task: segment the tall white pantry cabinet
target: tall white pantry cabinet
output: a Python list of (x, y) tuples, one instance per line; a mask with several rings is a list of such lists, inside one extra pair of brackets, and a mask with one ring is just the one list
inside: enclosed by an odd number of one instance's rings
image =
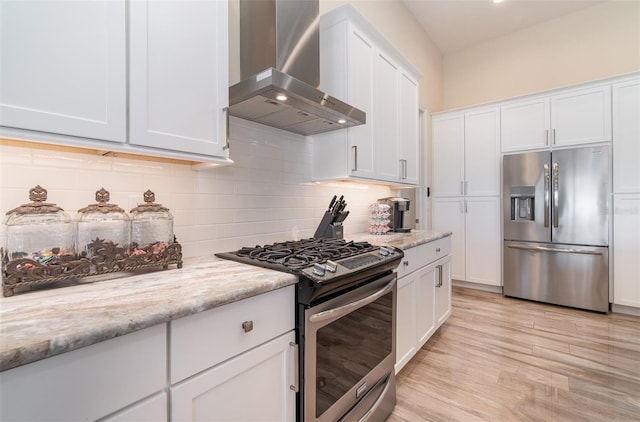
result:
[(433, 177), (434, 205), (433, 226), (436, 230), (452, 232), (451, 241), (452, 262), (451, 275), (452, 279), (496, 286), (501, 286), (501, 252), (500, 156), (499, 109), (494, 107), (476, 109), (466, 112), (445, 113), (434, 116), (432, 120), (433, 140)]
[(613, 267), (614, 278), (613, 303), (617, 305), (640, 308), (640, 142), (640, 77), (612, 84), (613, 136)]

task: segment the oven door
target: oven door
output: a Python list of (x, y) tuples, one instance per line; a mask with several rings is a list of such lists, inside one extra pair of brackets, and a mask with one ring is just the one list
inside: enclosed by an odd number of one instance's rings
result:
[(368, 418), (380, 420), (379, 414), (389, 414), (395, 404), (395, 380), (394, 373), (395, 353), (396, 293), (396, 274), (392, 273), (376, 279), (360, 287), (305, 310), (304, 387), (304, 421), (337, 421), (346, 415), (345, 420)]

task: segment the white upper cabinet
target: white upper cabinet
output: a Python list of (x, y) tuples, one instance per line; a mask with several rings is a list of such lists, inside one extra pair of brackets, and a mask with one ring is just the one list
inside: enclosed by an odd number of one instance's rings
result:
[(585, 89), (551, 96), (551, 125), (552, 131), (551, 142), (553, 146), (576, 145), (590, 143), (611, 141), (611, 90), (609, 85)]
[(466, 113), (464, 119), (464, 193), (469, 196), (500, 195), (500, 129), (499, 124), (501, 111), (497, 108), (483, 109)]
[(377, 176), (383, 180), (396, 181), (399, 177), (399, 126), (399, 77), (400, 71), (390, 58), (380, 52), (376, 56), (375, 66), (374, 103), (374, 112), (372, 118), (374, 130), (374, 139)]
[(226, 137), (226, 118), (224, 109), (228, 104), (228, 82), (227, 2), (217, 1), (138, 1), (130, 2), (130, 144), (218, 156), (225, 155)]
[(465, 140), (464, 131), (464, 114), (450, 114), (434, 116), (432, 122), (433, 158), (432, 162), (433, 168), (433, 184), (434, 196), (446, 197), (463, 195), (464, 191), (464, 144)]
[(3, 1), (1, 17), (1, 48), (0, 135), (4, 137), (130, 153), (229, 164), (225, 108), (228, 104), (228, 5), (226, 1), (128, 1), (120, 0), (70, 1), (52, 0), (48, 1)]
[(126, 142), (126, 5), (124, 1), (2, 1), (0, 17), (0, 126), (118, 142)]
[(613, 189), (614, 193), (640, 193), (640, 77), (613, 85)]
[(403, 72), (400, 76), (400, 102), (399, 106), (400, 112), (400, 176), (403, 182), (411, 184), (419, 184), (420, 153), (419, 142), (419, 94), (417, 81), (413, 79)]
[(510, 103), (501, 107), (501, 126), (502, 148), (502, 152), (510, 152), (542, 148), (548, 146), (549, 140), (550, 116), (550, 101), (548, 97), (544, 97)]
[(558, 147), (611, 141), (611, 89), (609, 85), (599, 86), (572, 90), (551, 95), (505, 103), (501, 107), (501, 126), (502, 152), (512, 152), (553, 147)]
[(499, 127), (500, 115), (498, 107), (492, 108), (482, 108), (464, 113), (456, 113), (434, 116), (432, 121), (433, 139), (433, 164), (434, 196), (444, 197), (468, 195), (473, 196), (500, 195), (500, 154), (499, 150), (500, 140)]
[(419, 155), (418, 132), (418, 72), (348, 4), (329, 12), (321, 17), (320, 44), (320, 87), (331, 95), (366, 112), (366, 124), (313, 136), (314, 150), (313, 180), (343, 180), (354, 179), (396, 184), (416, 185), (418, 181)]

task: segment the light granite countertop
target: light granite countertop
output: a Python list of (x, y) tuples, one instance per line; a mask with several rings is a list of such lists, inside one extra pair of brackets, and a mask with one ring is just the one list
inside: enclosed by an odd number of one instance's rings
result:
[[(21, 293), (11, 297), (0, 297), (0, 371), (6, 370), (83, 347), (182, 317), (297, 283), (297, 277), (290, 274), (210, 257), (206, 258), (186, 260), (183, 268), (129, 275), (98, 281), (85, 281), (73, 286)], [(387, 245), (405, 249), (445, 237), (451, 234), (432, 231), (413, 231), (408, 234), (392, 234), (380, 235), (360, 234), (352, 236), (349, 240), (364, 241), (383, 246)]]

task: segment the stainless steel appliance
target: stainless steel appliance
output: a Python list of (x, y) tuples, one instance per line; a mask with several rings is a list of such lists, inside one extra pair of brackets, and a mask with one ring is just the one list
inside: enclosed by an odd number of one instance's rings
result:
[(297, 394), (297, 421), (382, 421), (390, 414), (395, 405), (395, 371), (396, 275), (394, 271), (404, 255), (400, 249), (374, 246), (366, 242), (351, 242), (340, 239), (311, 239), (246, 248), (216, 255), (223, 258), (293, 273), (299, 277), (296, 293), (296, 334), (299, 350), (300, 369), (299, 382), (300, 390)]
[(610, 197), (611, 185), (609, 150), (608, 146), (594, 146), (548, 152), (535, 152), (503, 156), (503, 226), (504, 238), (503, 261), (504, 295), (603, 312), (608, 311), (609, 274), (608, 257)]
[(319, 0), (240, 0), (240, 63), (241, 81), (229, 88), (229, 114), (235, 116), (304, 135), (309, 135), (364, 124), (366, 120), (365, 113), (319, 90)]
[(386, 204), (390, 206), (390, 221), (389, 228), (391, 232), (399, 232), (406, 233), (411, 231), (411, 228), (407, 227), (408, 223), (405, 218), (406, 212), (410, 210), (410, 200), (406, 198), (394, 197), (388, 197), (377, 200), (379, 201), (377, 202)]

